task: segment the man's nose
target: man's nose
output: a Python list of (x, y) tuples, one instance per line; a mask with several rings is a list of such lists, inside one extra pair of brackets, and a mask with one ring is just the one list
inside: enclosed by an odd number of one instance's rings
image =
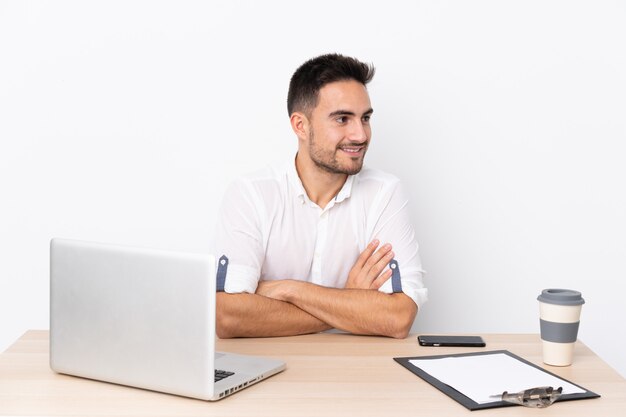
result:
[(352, 141), (357, 142), (365, 142), (368, 138), (369, 132), (369, 128), (366, 124), (359, 120), (352, 124), (349, 134), (348, 138)]

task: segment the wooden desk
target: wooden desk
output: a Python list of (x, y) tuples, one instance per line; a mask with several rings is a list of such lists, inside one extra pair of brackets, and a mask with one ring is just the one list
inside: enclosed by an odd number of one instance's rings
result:
[[(545, 366), (551, 371), (602, 395), (600, 399), (563, 402), (543, 410), (512, 407), (471, 412), (452, 400), (393, 361), (391, 357), (464, 352), (480, 349), (458, 348), (435, 348), (419, 347), (413, 335), (405, 340), (333, 334), (321, 334), (283, 338), (218, 340), (218, 349), (241, 353), (271, 356), (284, 359), (287, 363), (287, 370), (265, 381), (218, 402), (207, 402), (56, 374), (48, 366), (48, 331), (29, 331), (0, 356), (0, 415), (75, 415), (130, 416), (134, 415), (193, 416), (378, 416), (460, 416), (464, 415), (497, 416), (626, 416), (626, 381), (582, 343), (577, 342), (574, 365), (563, 368)], [(538, 335), (484, 335), (488, 350), (506, 349), (541, 366), (541, 349)]]

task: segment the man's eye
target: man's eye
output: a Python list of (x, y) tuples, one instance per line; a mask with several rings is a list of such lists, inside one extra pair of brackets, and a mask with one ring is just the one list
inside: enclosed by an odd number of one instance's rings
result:
[(341, 124), (342, 124), (346, 123), (347, 119), (347, 117), (345, 116), (341, 116), (336, 119), (336, 121)]
[(370, 121), (371, 116), (367, 115), (369, 116), (364, 116), (362, 119), (363, 122), (365, 123), (369, 123)]

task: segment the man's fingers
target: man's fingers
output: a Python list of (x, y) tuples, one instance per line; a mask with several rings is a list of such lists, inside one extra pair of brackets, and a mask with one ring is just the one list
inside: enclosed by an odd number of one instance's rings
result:
[(364, 267), (368, 274), (374, 272), (376, 276), (381, 272), (384, 267), (393, 257), (393, 253), (391, 250), (392, 248), (390, 244), (385, 244), (374, 253), (370, 257), (367, 261)]
[[(377, 251), (373, 253), (365, 263), (364, 267), (369, 275), (369, 270), (373, 269), (381, 260), (391, 252), (391, 246), (388, 242), (383, 245)], [(375, 274), (378, 275), (382, 269), (381, 269)]]
[[(380, 242), (378, 239), (374, 239), (363, 251), (359, 256), (349, 275), (348, 280), (346, 283), (346, 288), (362, 288), (364, 289), (371, 288), (375, 280), (380, 278), (381, 273), (393, 258), (394, 254), (391, 250), (392, 246), (388, 243), (378, 248)], [(382, 285), (388, 278), (383, 278), (378, 286)]]
[(394, 252), (390, 250), (382, 256), (380, 258), (369, 270), (368, 275), (373, 282), (381, 273), (393, 258), (394, 256)]
[(359, 256), (357, 260), (356, 265), (361, 269), (370, 258), (375, 251), (379, 244), (379, 240), (375, 239), (373, 241), (369, 243), (362, 253)]
[(393, 272), (389, 269), (379, 275), (372, 283), (370, 287), (371, 289), (375, 289), (378, 290), (387, 280), (391, 278)]

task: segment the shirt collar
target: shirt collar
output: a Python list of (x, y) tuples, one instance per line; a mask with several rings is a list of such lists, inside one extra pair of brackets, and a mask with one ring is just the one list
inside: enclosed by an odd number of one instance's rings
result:
[(337, 195), (336, 194), (335, 201), (337, 203), (339, 203), (350, 197), (354, 180), (357, 174), (355, 175), (349, 175), (346, 181)]
[(286, 168), (287, 176), (288, 180), (294, 188), (296, 192), (296, 196), (304, 202), (308, 197), (300, 179), (296, 169), (295, 162), (295, 157), (291, 162), (287, 164), (287, 170)]
[[(310, 201), (299, 176), (297, 172), (294, 158), (292, 162), (288, 164), (287, 171), (287, 177), (289, 181), (296, 190), (296, 196), (303, 202)], [(358, 174), (354, 175), (349, 175), (346, 181), (334, 199), (334, 203), (339, 203), (350, 197), (351, 195), (352, 188), (355, 178)]]

